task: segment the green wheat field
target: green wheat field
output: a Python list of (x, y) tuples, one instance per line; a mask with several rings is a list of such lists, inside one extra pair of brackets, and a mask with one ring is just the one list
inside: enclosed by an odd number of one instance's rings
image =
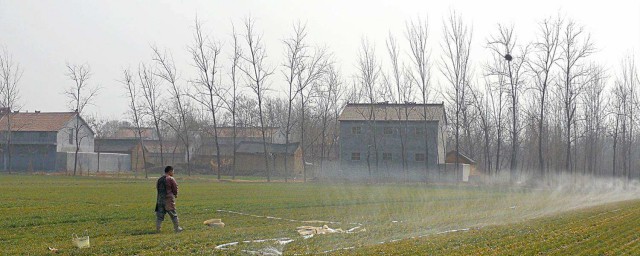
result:
[[(618, 184), (603, 184), (585, 189), (537, 189), (445, 184), (396, 184), (245, 182), (218, 182), (212, 176), (178, 177), (179, 189), (177, 207), (184, 233), (173, 234), (168, 216), (160, 233), (156, 235), (154, 226), (155, 180), (129, 177), (80, 177), (33, 175), (0, 175), (0, 198), (2, 213), (0, 220), (0, 255), (54, 255), (50, 248), (56, 248), (59, 255), (276, 255), (326, 254), (331, 255), (599, 255), (640, 255), (640, 196), (635, 188), (620, 189)], [(344, 231), (305, 238), (295, 230), (300, 226), (323, 226)], [(79, 249), (72, 245), (72, 234), (80, 234), (87, 230), (92, 247)], [(219, 217), (227, 226), (217, 229), (203, 225), (203, 221)]]

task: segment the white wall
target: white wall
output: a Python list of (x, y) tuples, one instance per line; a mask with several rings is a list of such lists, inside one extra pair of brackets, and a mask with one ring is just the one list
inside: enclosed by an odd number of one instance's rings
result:
[[(78, 153), (78, 171), (85, 173), (89, 172), (94, 174), (96, 171), (105, 172), (114, 172), (131, 171), (131, 159), (130, 155), (126, 154), (102, 153), (85, 152), (81, 153)], [(57, 152), (57, 171), (73, 171), (74, 165), (74, 152)]]
[(57, 152), (75, 152), (76, 147), (75, 144), (75, 136), (73, 142), (74, 143), (69, 143), (69, 135), (76, 126), (76, 121), (80, 122), (79, 123), (80, 131), (78, 136), (81, 138), (80, 148), (79, 152), (94, 152), (94, 135), (89, 128), (85, 121), (77, 116), (69, 120), (65, 126), (57, 134)]
[(448, 163), (443, 165), (444, 166), (444, 170), (438, 175), (440, 175), (439, 179), (450, 182), (469, 182), (470, 166), (469, 164), (465, 164), (459, 163), (459, 168), (457, 172), (456, 171), (456, 164), (452, 163)]

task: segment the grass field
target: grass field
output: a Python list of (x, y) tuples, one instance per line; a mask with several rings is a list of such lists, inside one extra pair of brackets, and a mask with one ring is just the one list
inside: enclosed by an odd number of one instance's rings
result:
[[(95, 177), (0, 175), (0, 199), (3, 216), (0, 220), (0, 255), (37, 255), (49, 253), (48, 247), (59, 248), (59, 254), (88, 255), (139, 255), (174, 254), (234, 255), (255, 252), (261, 253), (308, 254), (326, 253), (342, 255), (399, 254), (409, 255), (454, 254), (464, 255), (493, 254), (527, 255), (540, 253), (562, 255), (584, 254), (597, 255), (640, 254), (640, 196), (637, 189), (620, 190), (617, 185), (604, 185), (595, 190), (546, 189), (542, 190), (447, 185), (397, 184), (370, 185), (358, 184), (219, 182), (201, 177), (190, 179), (178, 178), (180, 189), (177, 205), (184, 233), (172, 234), (170, 221), (165, 221), (162, 233), (154, 234), (155, 180)], [(357, 227), (360, 232), (319, 235), (304, 240), (296, 231), (296, 227), (305, 225), (324, 226), (346, 230)], [(70, 234), (88, 231), (91, 238), (91, 248), (77, 249), (72, 246)], [(222, 229), (213, 229), (203, 225), (203, 220), (220, 217), (227, 226)], [(248, 242), (286, 237), (286, 244), (272, 240)], [(325, 223), (302, 222), (311, 220), (329, 221)]]

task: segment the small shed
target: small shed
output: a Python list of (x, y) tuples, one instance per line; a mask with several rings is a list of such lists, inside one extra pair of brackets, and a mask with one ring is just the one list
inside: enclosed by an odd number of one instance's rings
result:
[(445, 161), (446, 165), (451, 166), (456, 164), (456, 159), (463, 167), (464, 172), (468, 169), (468, 177), (472, 178), (482, 175), (476, 169), (476, 161), (472, 159), (472, 158), (461, 152), (458, 152), (454, 150), (451, 151), (450, 151), (446, 154)]
[[(267, 143), (266, 146), (269, 159), (269, 168), (271, 173), (275, 175), (283, 175), (285, 168), (285, 154), (287, 157), (286, 167), (288, 175), (295, 174), (300, 174), (303, 168), (302, 157), (302, 150), (298, 143), (281, 144), (271, 143)], [(264, 146), (262, 142), (241, 142), (238, 146), (236, 154), (236, 169), (237, 173), (247, 175), (258, 174), (262, 175), (265, 171), (264, 156)]]
[[(186, 151), (183, 145), (175, 141), (165, 141), (151, 140), (149, 141), (143, 141), (144, 147), (143, 147), (138, 143), (132, 152), (131, 158), (134, 162), (131, 166), (139, 166), (140, 169), (158, 167), (166, 165), (175, 165), (186, 162)], [(146, 163), (143, 162), (142, 151), (144, 148), (144, 158), (146, 158)], [(161, 163), (163, 159), (165, 163)]]
[[(124, 154), (132, 156), (136, 147), (140, 143), (140, 139), (120, 138), (101, 138), (99, 139), (95, 139), (95, 151), (98, 155), (103, 154)], [(131, 157), (130, 166), (130, 170), (138, 170), (141, 163), (142, 159), (138, 160)]]
[(456, 163), (456, 153), (458, 153), (458, 162), (460, 163), (472, 165), (475, 165), (476, 163), (475, 161), (466, 155), (460, 152), (457, 152), (454, 150), (450, 151), (446, 154), (446, 156), (445, 163)]

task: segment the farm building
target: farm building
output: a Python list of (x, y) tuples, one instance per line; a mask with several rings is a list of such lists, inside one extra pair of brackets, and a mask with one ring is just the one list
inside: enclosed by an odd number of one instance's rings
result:
[[(148, 141), (144, 141), (142, 146), (139, 142), (132, 152), (131, 157), (135, 167), (136, 163), (140, 169), (147, 168), (160, 167), (164, 165), (175, 165), (178, 163), (186, 163), (186, 151), (182, 143), (174, 141), (168, 141), (150, 140)], [(144, 150), (144, 158), (146, 158), (146, 162), (143, 166), (143, 157), (142, 150)]]
[[(138, 129), (134, 127), (119, 127), (117, 131), (110, 137), (112, 138), (123, 139), (135, 139), (139, 137)], [(142, 139), (149, 140), (157, 140), (160, 138), (159, 137), (155, 129), (150, 127), (141, 127), (140, 130), (141, 135)]]
[(143, 162), (142, 157), (136, 158), (133, 156), (137, 156), (134, 151), (135, 151), (140, 141), (139, 139), (131, 138), (100, 138), (95, 140), (95, 153), (102, 155), (111, 153), (112, 154), (125, 154), (131, 156), (130, 166), (130, 170), (141, 170), (143, 166)]
[[(153, 129), (149, 128), (143, 129), (143, 141), (141, 145), (134, 128), (123, 127), (118, 129), (113, 137), (96, 139), (96, 151), (102, 153), (114, 153), (129, 154), (131, 158), (131, 170), (142, 170), (146, 168), (157, 168), (163, 165), (181, 165), (186, 163), (187, 153), (183, 144), (179, 141), (169, 141), (165, 140), (161, 143)], [(192, 169), (208, 173), (212, 171), (217, 174), (217, 162), (215, 140), (212, 135), (213, 131), (193, 131), (190, 135), (190, 160)], [(229, 173), (233, 162), (234, 141), (233, 136), (233, 127), (218, 127), (218, 137), (223, 173)], [(240, 144), (246, 142), (256, 142), (262, 143), (262, 134), (260, 128), (252, 127), (236, 127), (235, 147), (237, 151)], [(268, 143), (280, 140), (278, 127), (267, 127), (265, 136)], [(143, 148), (146, 164), (143, 158)]]
[[(141, 171), (145, 168), (161, 167), (163, 164), (162, 160), (164, 160), (164, 165), (174, 165), (177, 163), (184, 163), (186, 160), (186, 153), (182, 144), (174, 141), (163, 141), (160, 148), (160, 140), (143, 140), (141, 145), (140, 139), (132, 138), (101, 138), (95, 140), (95, 151), (101, 155), (108, 153), (126, 154), (130, 156), (130, 170)], [(142, 151), (144, 147), (144, 157)]]
[[(234, 142), (233, 136), (234, 132), (234, 127), (217, 127), (218, 139), (218, 144), (220, 151), (220, 157), (222, 172), (224, 174), (229, 174), (233, 166), (234, 144), (236, 153), (238, 155), (238, 149), (242, 143), (257, 143), (262, 145), (262, 130), (258, 127), (236, 127), (235, 130), (236, 137)], [(209, 127), (207, 131), (201, 132), (194, 137), (192, 157), (192, 163), (200, 167), (205, 167), (217, 174), (217, 149), (216, 147), (213, 128)], [(276, 145), (284, 141), (282, 137), (280, 128), (276, 127), (265, 127), (265, 138), (267, 143)], [(263, 167), (255, 166), (251, 169), (259, 170)], [(258, 165), (263, 166), (264, 160)]]
[(446, 124), (444, 104), (417, 104), (411, 103), (401, 104), (377, 103), (375, 104), (347, 104), (338, 119), (340, 128), (340, 159), (341, 171), (332, 175), (348, 179), (379, 178), (397, 179), (404, 178), (415, 180), (433, 179), (437, 178), (437, 170), (445, 161), (445, 150), (446, 136), (443, 129)]
[[(201, 166), (205, 166), (216, 174), (218, 172), (217, 167), (217, 150), (214, 138), (203, 138), (199, 144), (194, 151), (192, 157), (192, 161), (197, 164)], [(231, 166), (233, 161), (234, 144), (233, 144), (232, 140), (223, 140), (223, 137), (218, 139), (219, 144), (221, 165), (223, 173), (227, 172)]]
[[(302, 159), (302, 150), (298, 143), (283, 144), (267, 143), (267, 151), (269, 155), (269, 169), (272, 175), (285, 175), (285, 154), (287, 157), (286, 167), (289, 176), (298, 175), (302, 173), (303, 164)], [(236, 173), (240, 175), (264, 175), (266, 171), (264, 155), (264, 147), (262, 142), (243, 142), (238, 145), (236, 156)]]
[[(0, 111), (2, 115), (0, 122), (1, 163), (4, 170), (25, 171), (74, 171), (74, 165), (79, 173), (101, 171), (130, 171), (130, 156), (114, 152), (102, 154), (95, 153), (94, 133), (82, 117), (75, 112), (12, 112), (6, 110)], [(76, 135), (79, 141), (77, 164), (75, 165)]]
[[(236, 139), (236, 143), (243, 141), (262, 141), (262, 129), (259, 127), (235, 127)], [(278, 127), (265, 127), (265, 138), (268, 143), (284, 143), (283, 131)], [(217, 129), (218, 137), (220, 141), (231, 141), (233, 137), (234, 129), (233, 127), (218, 127)], [(209, 136), (207, 137), (212, 137), (213, 131), (208, 131)]]
[[(451, 181), (469, 181), (469, 179), (479, 179), (480, 173), (476, 169), (476, 162), (471, 158), (461, 152), (453, 150), (447, 153), (445, 159), (445, 168), (442, 169), (442, 178), (447, 179)], [(458, 166), (456, 169), (456, 161)]]
[(80, 122), (78, 135), (81, 139), (79, 152), (94, 152), (94, 134), (83, 119), (75, 112), (55, 112), (45, 113), (37, 111), (29, 113), (25, 112), (10, 112), (5, 109), (0, 120), (0, 139), (2, 143), (2, 157), (1, 161), (3, 169), (41, 171), (49, 171), (56, 170), (56, 160), (59, 152), (74, 152), (76, 148), (75, 143), (75, 133), (76, 122)]
[(479, 174), (475, 167), (476, 163), (473, 159), (466, 155), (461, 152), (458, 152), (457, 160), (456, 158), (456, 152), (457, 151), (454, 150), (450, 151), (446, 154), (445, 163), (450, 164), (456, 164), (456, 160), (459, 164), (462, 164), (469, 165), (470, 169), (470, 175), (479, 175)]

